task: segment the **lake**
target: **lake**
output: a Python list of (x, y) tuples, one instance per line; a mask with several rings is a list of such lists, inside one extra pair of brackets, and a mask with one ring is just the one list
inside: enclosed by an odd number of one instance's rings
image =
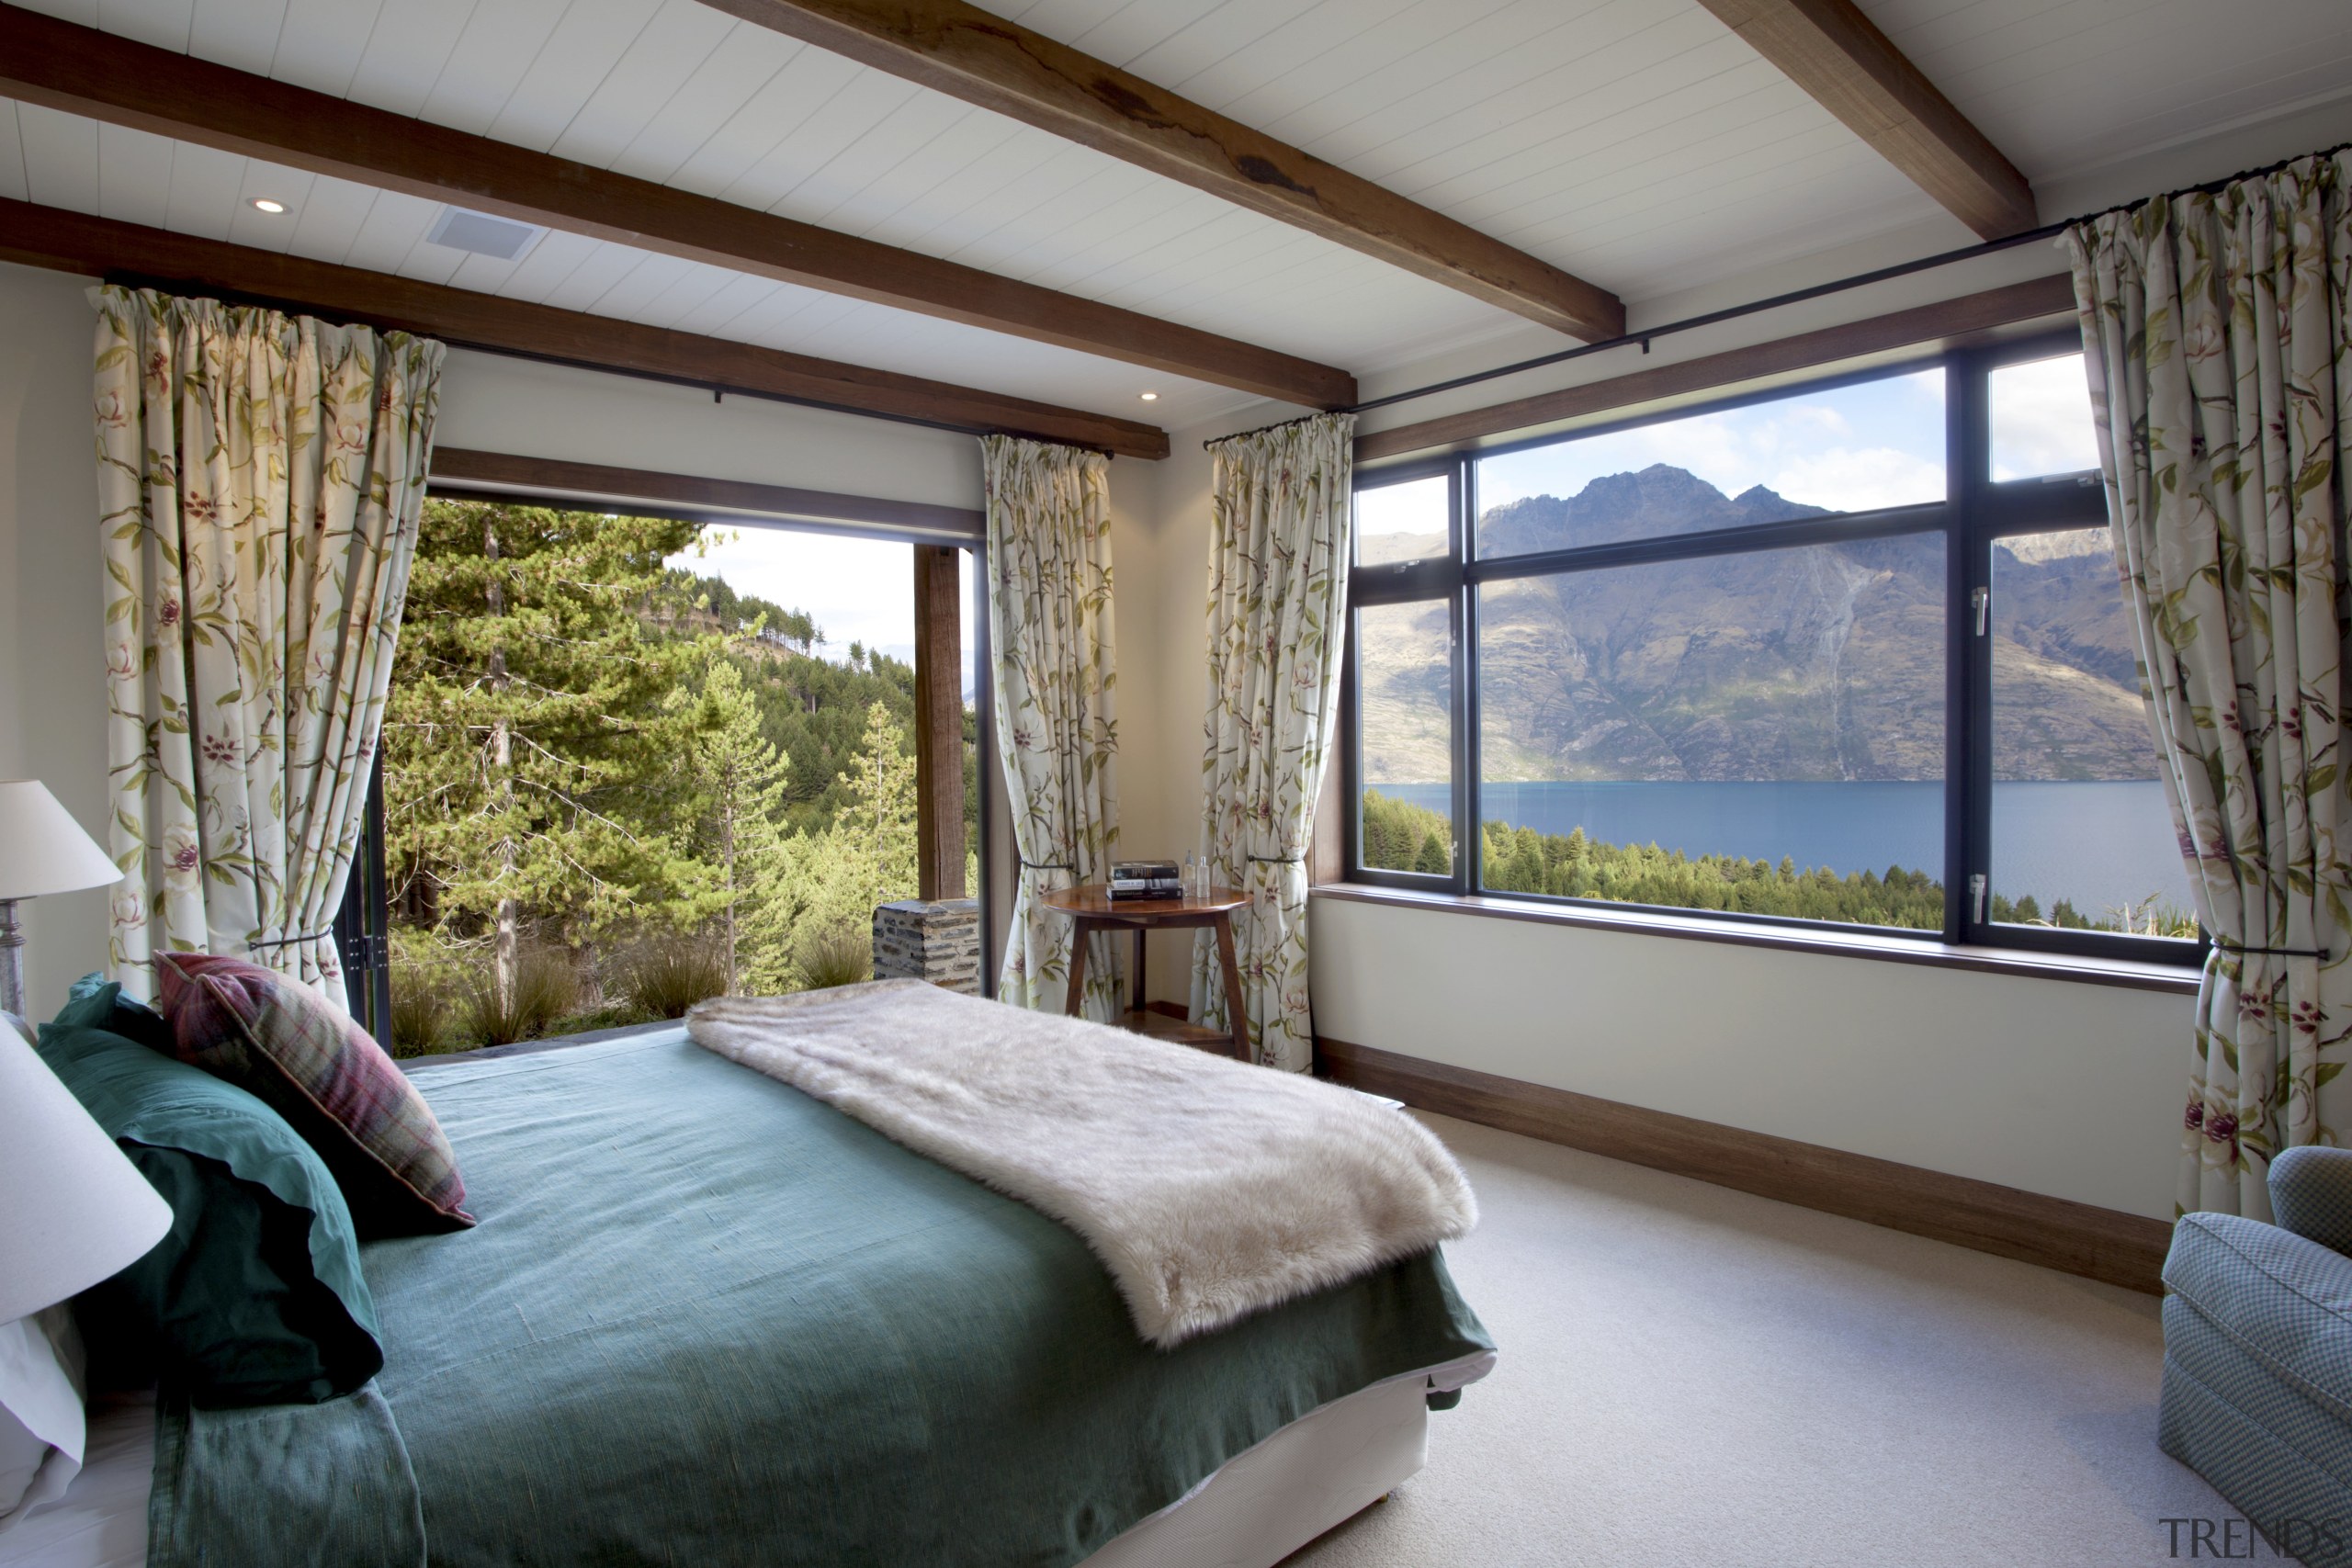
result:
[[(1930, 783), (1544, 783), (1486, 784), (1481, 792), (1482, 817), (1562, 836), (1581, 826), (1589, 838), (1617, 844), (1655, 844), (1692, 856), (1713, 853), (1776, 861), (1786, 856), (1802, 867), (1827, 867), (1842, 874), (1895, 865), (1939, 874), (1943, 864), (1943, 785)], [(2147, 781), (1996, 784), (1994, 787), (1994, 890), (2010, 897), (2033, 895), (2045, 911), (2061, 897), (2089, 916), (2144, 901), (2152, 893), (2179, 910), (2193, 907), (2160, 782)], [(1374, 784), (1381, 793), (1445, 812), (1451, 808), (1449, 785)]]

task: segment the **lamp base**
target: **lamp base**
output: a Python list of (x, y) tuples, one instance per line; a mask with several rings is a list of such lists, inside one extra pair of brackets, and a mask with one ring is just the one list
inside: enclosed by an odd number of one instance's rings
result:
[(25, 1016), (23, 991), (22, 959), (25, 940), (17, 919), (17, 899), (0, 899), (0, 1010)]

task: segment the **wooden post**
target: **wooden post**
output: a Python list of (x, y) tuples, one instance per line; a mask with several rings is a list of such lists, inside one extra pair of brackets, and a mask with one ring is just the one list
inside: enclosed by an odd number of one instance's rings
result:
[(914, 705), (917, 765), (919, 897), (926, 901), (967, 897), (960, 600), (957, 547), (913, 545), (915, 615)]

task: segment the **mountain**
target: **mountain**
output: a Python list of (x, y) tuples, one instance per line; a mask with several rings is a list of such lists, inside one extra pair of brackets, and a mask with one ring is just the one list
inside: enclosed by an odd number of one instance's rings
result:
[[(1479, 598), (1480, 694), (1488, 780), (1927, 780), (1943, 776), (1945, 745), (1945, 557), (1941, 536), (1918, 536), (1625, 567), (1491, 583)], [(2153, 752), (2134, 672), (2132, 632), (2102, 530), (2081, 530), (1996, 547), (1994, 608), (1996, 777), (2114, 779), (2152, 777)], [(1758, 485), (1733, 498), (1679, 468), (1663, 465), (1595, 479), (1575, 497), (1532, 496), (1490, 510), (1478, 520), (1481, 556), (1491, 558), (1826, 514)], [(1361, 642), (1366, 783), (1439, 780), (1448, 775), (1443, 609), (1403, 605), (1367, 613)]]

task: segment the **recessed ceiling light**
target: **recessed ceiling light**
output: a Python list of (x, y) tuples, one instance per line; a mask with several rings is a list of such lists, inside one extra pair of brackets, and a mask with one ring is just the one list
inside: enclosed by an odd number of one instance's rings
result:
[(251, 197), (248, 205), (264, 213), (274, 215), (284, 213), (287, 209), (286, 205), (282, 202), (273, 198), (263, 197)]
[(1141, 400), (1148, 401), (1157, 400), (1159, 395), (1155, 391), (1145, 391), (1140, 394)]

